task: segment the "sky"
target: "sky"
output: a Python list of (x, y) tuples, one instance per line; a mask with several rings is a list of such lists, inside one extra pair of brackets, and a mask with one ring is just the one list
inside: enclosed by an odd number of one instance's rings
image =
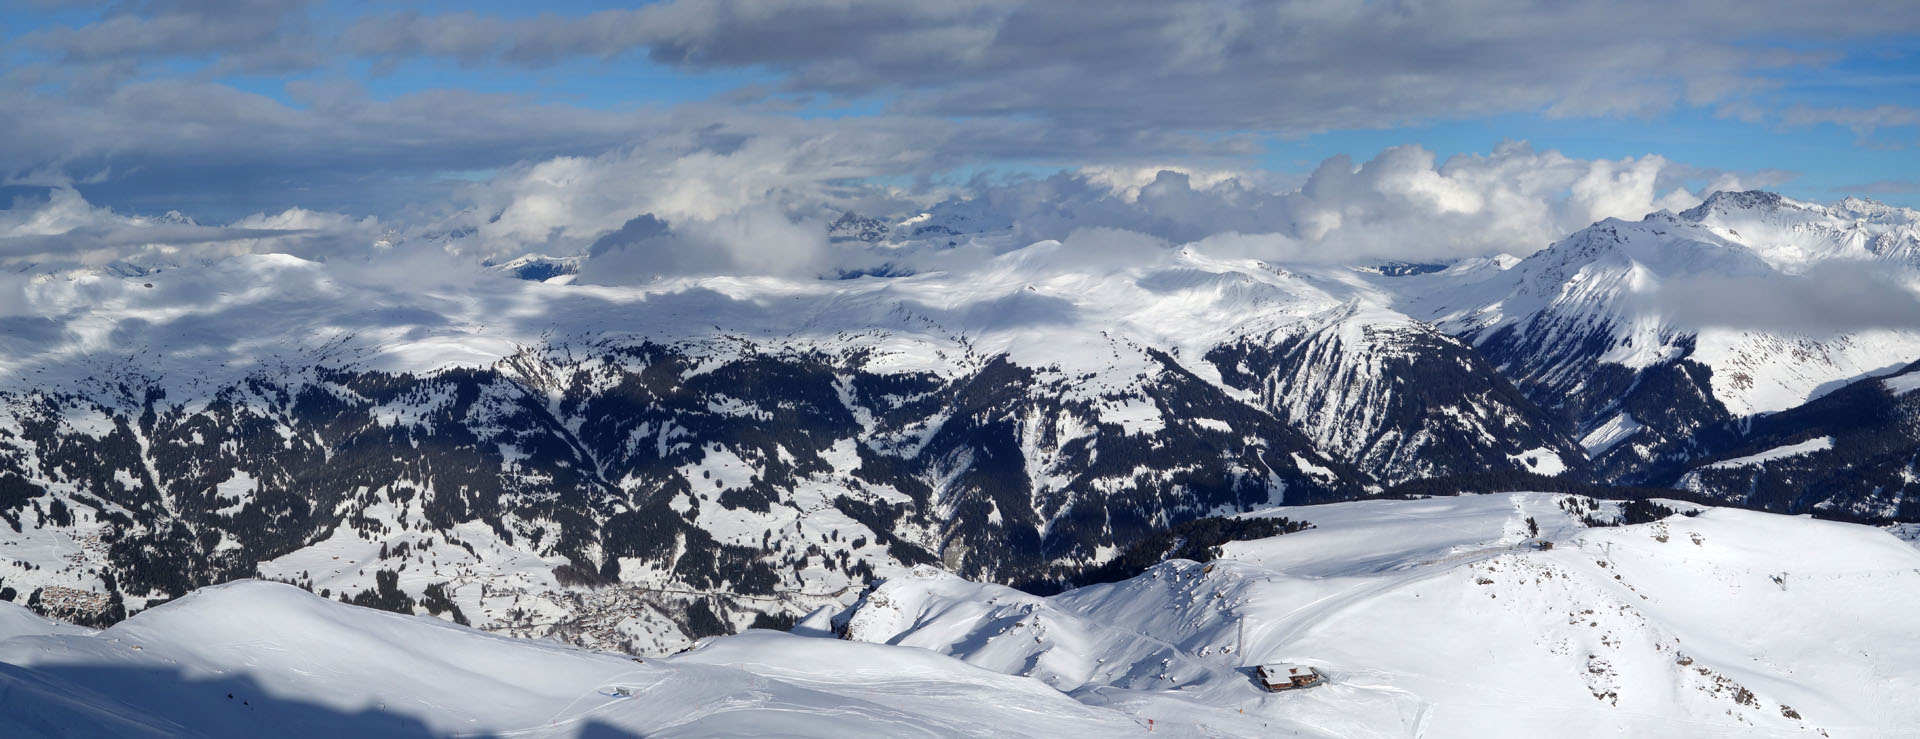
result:
[[(779, 237), (843, 210), (897, 215), (949, 198), (993, 202), (1028, 220), (1068, 203), (1107, 204), (1119, 224), (1160, 171), (1178, 172), (1199, 214), (1273, 201), (1274, 218), (1235, 221), (1243, 230), (1343, 235), (1368, 218), (1380, 240), (1438, 214), (1474, 213), (1493, 238), (1460, 233), (1435, 257), (1524, 252), (1595, 219), (1690, 205), (1714, 189), (1762, 188), (1821, 203), (1852, 195), (1920, 207), (1920, 3), (1897, 0), (1723, 0), (1568, 3), (1555, 0), (1311, 0), (1302, 2), (725, 0), (636, 4), (257, 0), (0, 0), (0, 203), (0, 260), (97, 262), (141, 249), (274, 250), (321, 257), (335, 249), (426, 240), (486, 259), (529, 253), (581, 253), (645, 215), (693, 231)], [(1209, 235), (1176, 222), (1153, 233), (1176, 241)]]

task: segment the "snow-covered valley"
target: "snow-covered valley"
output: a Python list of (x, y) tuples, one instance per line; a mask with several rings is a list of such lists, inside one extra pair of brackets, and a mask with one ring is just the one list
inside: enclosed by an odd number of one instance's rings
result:
[[(100, 632), (58, 625), (6, 605), (0, 716), (15, 736), (278, 735), (705, 736), (1119, 736), (1152, 731), (1177, 736), (1471, 737), (1476, 736), (1901, 736), (1920, 720), (1920, 706), (1905, 698), (1920, 680), (1910, 616), (1920, 605), (1920, 550), (1881, 529), (1730, 509), (1698, 509), (1642, 525), (1588, 527), (1617, 517), (1617, 504), (1556, 494), (1526, 493), (1276, 508), (1249, 514), (1311, 521), (1313, 528), (1272, 538), (1225, 544), (1213, 562), (1167, 561), (1134, 578), (1042, 598), (923, 566), (892, 571), (850, 608), (825, 607), (787, 634), (761, 630), (707, 639), (682, 655), (647, 659), (485, 634), (437, 620), (337, 604), (284, 584), (246, 581), (205, 589)], [(1268, 694), (1252, 679), (1251, 666), (1276, 660), (1311, 665), (1329, 678), (1325, 686)]]

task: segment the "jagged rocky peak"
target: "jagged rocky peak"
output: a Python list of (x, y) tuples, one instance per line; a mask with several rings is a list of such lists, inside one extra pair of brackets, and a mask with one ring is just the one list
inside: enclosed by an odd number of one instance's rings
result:
[(1920, 213), (1854, 197), (1829, 206), (1803, 202), (1764, 192), (1720, 193), (1710, 196), (1705, 203), (1676, 217), (1677, 222), (1695, 224), (1722, 239), (1747, 248), (1775, 269), (1798, 274), (1830, 260), (1888, 260), (1919, 267), (1920, 260), (1913, 259), (1920, 236)]
[(1584, 463), (1584, 455), (1550, 418), (1505, 380), (1474, 348), (1420, 320), (1350, 302), (1311, 316), (1287, 330), (1218, 347), (1206, 355), (1229, 385), (1255, 393), (1266, 410), (1307, 434), (1319, 448), (1356, 463), (1389, 485), (1419, 478), (1501, 470), (1559, 474)]
[(887, 222), (882, 219), (862, 216), (851, 210), (847, 210), (828, 226), (829, 237), (836, 241), (857, 241), (871, 243), (876, 243), (888, 240), (891, 230)]
[(1751, 191), (1717, 191), (1708, 196), (1700, 205), (1682, 212), (1680, 216), (1695, 221), (1702, 221), (1714, 215), (1746, 210), (1767, 209), (1776, 209), (1784, 207), (1805, 207), (1800, 202), (1787, 199), (1777, 193), (1757, 190)]
[(1772, 191), (1715, 191), (1699, 205), (1682, 212), (1679, 217), (1698, 222), (1731, 215), (1776, 213), (1799, 214), (1809, 217), (1834, 219), (1837, 223), (1848, 224), (1854, 222), (1910, 226), (1920, 221), (1920, 213), (1910, 208), (1891, 205), (1871, 199), (1854, 196), (1829, 205), (1825, 205), (1792, 199)]
[(1920, 211), (1910, 208), (1891, 205), (1870, 199), (1858, 197), (1849, 197), (1842, 200), (1836, 207), (1840, 210), (1866, 220), (1914, 225), (1920, 225)]

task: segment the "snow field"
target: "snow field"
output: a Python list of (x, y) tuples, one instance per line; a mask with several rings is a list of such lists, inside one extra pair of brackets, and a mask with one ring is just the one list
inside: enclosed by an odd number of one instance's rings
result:
[[(707, 640), (675, 658), (643, 659), (488, 634), (434, 620), (345, 606), (281, 584), (246, 581), (205, 589), (97, 633), (51, 623), (16, 608), (0, 608), (0, 723), (22, 737), (85, 731), (117, 735), (418, 735), (582, 736), (608, 730), (657, 736), (1123, 736), (1147, 730), (1174, 736), (1472, 737), (1530, 735), (1560, 736), (1897, 737), (1920, 722), (1920, 706), (1906, 698), (1920, 682), (1920, 648), (1908, 638), (1920, 595), (1920, 550), (1885, 530), (1720, 508), (1631, 527), (1585, 529), (1565, 495), (1505, 494), (1278, 508), (1256, 514), (1312, 521), (1315, 528), (1270, 539), (1231, 543), (1212, 564), (1169, 560), (1130, 580), (1040, 597), (923, 567), (896, 572), (838, 619), (825, 607), (789, 634), (757, 631)], [(1275, 660), (1313, 665), (1330, 678), (1325, 686), (1273, 695), (1256, 687), (1249, 666)], [(829, 638), (836, 619), (848, 640)]]
[[(1373, 501), (1278, 509), (1264, 513), (1312, 521), (1317, 528), (1271, 539), (1226, 545), (1224, 558), (1207, 566), (1170, 561), (1133, 580), (1040, 598), (929, 572), (894, 579), (869, 596), (846, 625), (851, 638), (932, 649), (991, 669), (1035, 677), (1090, 703), (1165, 714), (1169, 722), (1209, 735), (1254, 735), (1283, 729), (1321, 736), (1695, 735), (1713, 736), (1898, 736), (1920, 713), (1895, 695), (1920, 677), (1903, 616), (1920, 603), (1920, 552), (1872, 528), (1721, 509), (1640, 526), (1586, 530), (1553, 494), (1517, 494), (1406, 501)], [(1268, 660), (1311, 664), (1332, 678), (1328, 686), (1269, 695), (1254, 686), (1245, 668)], [(1541, 552), (1530, 544), (1528, 517), (1554, 548)]]

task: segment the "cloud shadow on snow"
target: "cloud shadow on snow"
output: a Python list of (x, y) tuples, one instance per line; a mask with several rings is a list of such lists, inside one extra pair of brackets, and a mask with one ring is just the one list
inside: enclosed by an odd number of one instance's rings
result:
[(412, 717), (372, 708), (354, 712), (270, 694), (249, 676), (198, 679), (174, 670), (92, 665), (55, 665), (32, 668), (0, 663), (0, 723), (9, 726), (10, 737), (111, 736), (175, 736), (254, 737), (259, 736), (401, 738), (438, 736), (426, 724)]

